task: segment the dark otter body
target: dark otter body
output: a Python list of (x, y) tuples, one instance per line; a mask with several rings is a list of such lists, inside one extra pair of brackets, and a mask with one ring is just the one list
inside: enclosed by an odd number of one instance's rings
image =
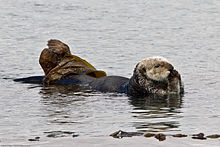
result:
[[(95, 78), (87, 75), (70, 75), (69, 77), (63, 78), (59, 80), (52, 84), (61, 85), (80, 85), (84, 87), (89, 87), (90, 89), (102, 92), (112, 92), (123, 93), (127, 93), (127, 86), (129, 82), (129, 79), (124, 77), (116, 76), (107, 76), (99, 78)], [(31, 77), (15, 79), (14, 80), (14, 81), (19, 82), (26, 83), (43, 84), (43, 80), (44, 76), (33, 76)]]
[[(145, 96), (146, 96), (152, 93), (156, 93), (161, 90), (162, 90), (166, 91), (168, 86), (168, 82), (153, 81), (149, 80), (148, 87), (144, 86), (139, 83), (139, 76), (138, 76), (134, 74), (130, 79), (128, 78), (123, 77), (119, 76), (107, 76), (99, 78), (95, 78), (88, 75), (70, 75), (64, 78), (62, 78), (51, 84), (58, 85), (79, 85), (83, 87), (84, 88), (86, 88), (102, 92), (109, 92), (124, 93), (130, 96), (140, 97)], [(44, 84), (43, 83), (44, 76), (33, 76), (31, 77), (16, 79), (13, 81), (25, 83)], [(183, 89), (181, 89), (180, 93), (183, 93)]]

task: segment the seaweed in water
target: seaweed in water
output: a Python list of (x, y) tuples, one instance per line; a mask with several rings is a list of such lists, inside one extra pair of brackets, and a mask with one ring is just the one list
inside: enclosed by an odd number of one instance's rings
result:
[(126, 137), (139, 136), (143, 135), (143, 133), (133, 132), (125, 132), (120, 130), (118, 131), (117, 131), (109, 135), (112, 136), (114, 138), (121, 138)]

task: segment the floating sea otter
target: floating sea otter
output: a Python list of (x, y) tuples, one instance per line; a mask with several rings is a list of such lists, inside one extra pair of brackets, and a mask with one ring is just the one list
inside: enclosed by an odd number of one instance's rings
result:
[(48, 40), (48, 48), (44, 49), (41, 54), (39, 60), (40, 64), (44, 70), (45, 76), (35, 76), (24, 78), (16, 79), (13, 81), (18, 81), (26, 83), (41, 83), (45, 85), (51, 85), (55, 84), (60, 85), (78, 85), (85, 86), (93, 90), (104, 92), (112, 92), (125, 93), (131, 96), (146, 96), (149, 94), (158, 94), (163, 95), (172, 93), (177, 94), (183, 93), (183, 86), (180, 75), (169, 62), (165, 59), (161, 57), (154, 57), (148, 58), (144, 60), (137, 64), (132, 76), (130, 79), (124, 77), (116, 76), (106, 76), (106, 73), (103, 71), (97, 70), (90, 64), (86, 61), (78, 57), (71, 54), (69, 47), (65, 44), (58, 40)]

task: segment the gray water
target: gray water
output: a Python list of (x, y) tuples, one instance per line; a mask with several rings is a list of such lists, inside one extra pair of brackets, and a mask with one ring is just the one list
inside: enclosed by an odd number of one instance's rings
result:
[[(59, 131), (70, 131), (79, 136), (94, 137), (101, 137), (106, 136), (118, 130), (141, 132), (161, 132), (166, 134), (181, 133), (190, 134), (202, 132), (208, 134), (220, 133), (219, 123), (220, 119), (220, 1), (214, 0), (205, 1), (201, 0), (165, 0), (122, 0), (118, 1), (108, 0), (90, 0), (86, 1), (76, 0), (1, 0), (0, 7), (0, 112), (0, 139), (1, 143), (13, 141), (26, 140), (38, 136), (46, 140), (48, 132)], [(85, 59), (97, 68), (106, 71), (108, 75), (116, 75), (130, 77), (136, 64), (140, 61), (151, 56), (163, 56), (169, 60), (181, 74), (185, 87), (185, 93), (183, 97), (171, 97), (167, 99), (132, 99), (126, 96), (112, 93), (104, 93), (85, 91), (73, 91), (60, 87), (44, 87), (37, 85), (16, 83), (11, 80), (15, 78), (36, 75), (44, 75), (38, 61), (40, 53), (46, 46), (46, 41), (53, 38), (61, 40), (70, 46), (72, 53)]]

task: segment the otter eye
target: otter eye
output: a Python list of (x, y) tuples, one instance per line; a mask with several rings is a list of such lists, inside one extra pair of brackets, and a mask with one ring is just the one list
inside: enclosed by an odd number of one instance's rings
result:
[(159, 68), (160, 65), (156, 65), (155, 68)]

